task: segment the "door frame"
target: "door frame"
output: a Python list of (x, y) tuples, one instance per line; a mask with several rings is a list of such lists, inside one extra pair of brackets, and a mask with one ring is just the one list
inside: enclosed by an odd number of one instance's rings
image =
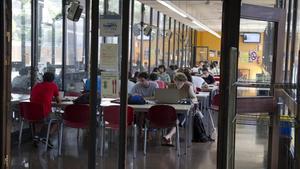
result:
[[(221, 63), (220, 61), (221, 75), (220, 87), (221, 99), (220, 110), (218, 122), (218, 138), (217, 161), (217, 169), (231, 169), (235, 167), (235, 131), (236, 109), (236, 87), (232, 87), (235, 79), (236, 82), (236, 77), (238, 56), (232, 51), (235, 49), (239, 50), (240, 18), (274, 22), (275, 26), (274, 45), (274, 51), (271, 84), (283, 82), (283, 70), (284, 42), (279, 40), (285, 36), (285, 10), (280, 8), (274, 8), (254, 5), (246, 4), (241, 5), (241, 0), (228, 0), (223, 2), (222, 29), (221, 52)], [(271, 134), (269, 141), (269, 157), (268, 166), (273, 169), (278, 169), (278, 159), (279, 133)], [(276, 97), (275, 92), (274, 95)]]

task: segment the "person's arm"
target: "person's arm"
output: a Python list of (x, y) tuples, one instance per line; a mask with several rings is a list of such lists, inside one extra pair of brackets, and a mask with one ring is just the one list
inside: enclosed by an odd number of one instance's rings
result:
[(61, 98), (59, 96), (55, 96), (55, 99), (58, 105), (59, 104), (60, 106), (61, 102)]
[(188, 93), (189, 92), (188, 94), (190, 98), (194, 104), (198, 103), (198, 100), (195, 93), (194, 94), (193, 86), (190, 86), (189, 89)]

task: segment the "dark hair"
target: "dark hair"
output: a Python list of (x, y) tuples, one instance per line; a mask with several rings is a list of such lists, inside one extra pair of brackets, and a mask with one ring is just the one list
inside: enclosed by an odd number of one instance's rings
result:
[(134, 78), (137, 78), (140, 73), (140, 71), (139, 73), (138, 71), (134, 73)]
[(187, 80), (187, 81), (192, 82), (192, 77), (190, 73), (189, 69), (185, 69), (187, 68), (183, 69), (182, 68), (177, 72), (180, 72), (184, 74), (186, 76)]
[(155, 69), (154, 67), (152, 72), (158, 72), (159, 70), (156, 66)]
[(25, 68), (21, 68), (19, 71), (19, 74), (22, 76), (27, 75), (29, 71), (29, 68), (28, 67), (24, 67)]
[(154, 81), (158, 80), (158, 75), (156, 73), (152, 73), (149, 75), (149, 79), (152, 81)]
[(50, 82), (54, 81), (54, 74), (51, 72), (45, 72), (43, 76), (43, 81), (46, 82)]
[(165, 65), (159, 65), (158, 69), (163, 68), (165, 73), (166, 69)]
[(138, 74), (137, 78), (144, 78), (148, 80), (149, 78), (149, 76), (147, 72), (142, 72)]
[(208, 71), (208, 69), (209, 68), (205, 67), (202, 69), (202, 73), (204, 71)]

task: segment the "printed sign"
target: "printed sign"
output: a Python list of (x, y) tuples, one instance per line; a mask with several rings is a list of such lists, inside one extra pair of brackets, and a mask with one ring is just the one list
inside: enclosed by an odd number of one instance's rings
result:
[(107, 98), (115, 98), (119, 97), (119, 82), (118, 73), (114, 72), (102, 72), (101, 77), (102, 97)]
[(118, 44), (101, 44), (100, 49), (100, 67), (101, 69), (110, 70), (118, 70), (118, 60), (119, 62), (118, 55)]
[(100, 18), (100, 36), (120, 36), (122, 31), (121, 17), (118, 15), (101, 15)]

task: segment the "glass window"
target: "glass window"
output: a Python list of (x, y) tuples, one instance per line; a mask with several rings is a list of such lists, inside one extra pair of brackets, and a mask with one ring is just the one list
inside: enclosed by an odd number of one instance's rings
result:
[(115, 15), (119, 14), (119, 7), (120, 9), (119, 4), (120, 6), (119, 0), (108, 0), (108, 14), (111, 15)]
[[(149, 41), (150, 37), (147, 31), (144, 31), (143, 32), (143, 40), (142, 59), (143, 67), (142, 65), (143, 71), (148, 71), (148, 64), (150, 55), (149, 52), (150, 52), (149, 45)], [(150, 20), (150, 7), (148, 6), (144, 6), (144, 23), (145, 23), (143, 27), (144, 30), (145, 30), (146, 27), (149, 26)]]
[(156, 10), (154, 9), (153, 8), (152, 22), (153, 28), (152, 26), (151, 41), (151, 47), (150, 60), (151, 58), (150, 63), (151, 61), (150, 70), (152, 71), (155, 66), (156, 68), (156, 56), (157, 36), (158, 31), (157, 26), (157, 18), (158, 14)]
[(161, 65), (163, 62), (163, 41), (164, 31), (163, 33), (164, 19), (163, 21), (164, 14), (162, 13), (160, 13), (159, 18), (159, 23), (158, 36), (159, 34), (158, 39), (158, 46), (157, 50), (158, 54), (158, 65)]
[(170, 53), (169, 54), (169, 63), (167, 64), (171, 65), (172, 64), (173, 54), (174, 42), (173, 44), (174, 40), (174, 35), (175, 37), (174, 30), (174, 21), (172, 18), (170, 24), (171, 28), (170, 26), (168, 31), (169, 33), (168, 37), (169, 35), (168, 39), (169, 43), (169, 49), (168, 49)]
[(83, 11), (83, 13), (80, 18), (79, 21), (75, 22), (71, 21), (72, 20), (67, 20), (66, 41), (66, 53), (65, 64), (66, 62), (65, 69), (65, 86), (64, 84), (65, 88), (66, 91), (79, 92), (84, 89), (83, 88), (83, 84), (82, 80), (86, 78), (87, 74), (85, 70), (85, 66), (84, 41), (84, 32), (85, 18), (85, 14), (84, 16), (85, 11)]
[(12, 0), (12, 10), (13, 8), (12, 15), (12, 70), (11, 74), (12, 86), (12, 93), (28, 93), (30, 88), (30, 77), (31, 55), (31, 1), (16, 0)]
[(163, 61), (164, 61), (163, 64), (166, 65), (167, 65), (168, 59), (168, 54), (169, 38), (169, 16), (168, 18), (165, 14), (164, 17), (165, 19), (163, 34), (164, 41), (163, 46), (164, 44), (163, 49), (164, 49), (163, 58), (164, 56)]
[(134, 4), (134, 20), (132, 30), (133, 28), (133, 37), (132, 41), (133, 45), (132, 50), (133, 50), (132, 61), (132, 70), (133, 72), (140, 71), (141, 55), (140, 56), (141, 36), (141, 3), (137, 1), (135, 1)]

